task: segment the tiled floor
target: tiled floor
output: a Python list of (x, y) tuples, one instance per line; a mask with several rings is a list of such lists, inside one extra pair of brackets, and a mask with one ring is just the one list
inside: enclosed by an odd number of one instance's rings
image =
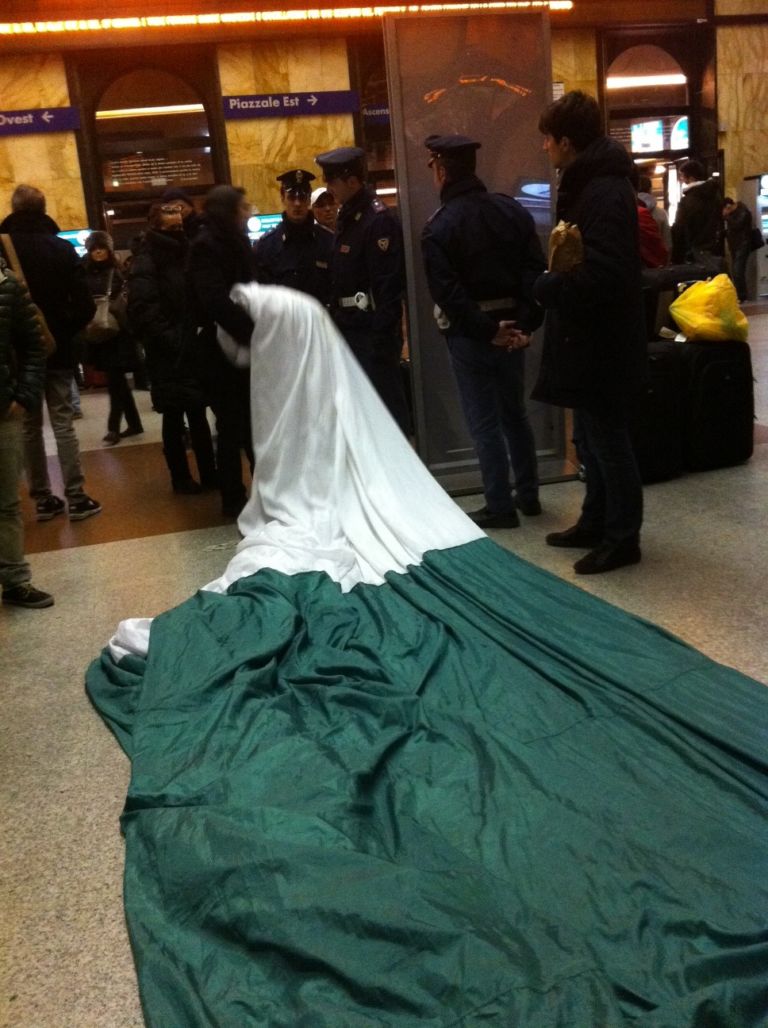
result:
[[(27, 505), (27, 542), (36, 583), (54, 592), (57, 606), (47, 611), (0, 610), (0, 789), (2, 896), (0, 900), (0, 1025), (28, 1028), (128, 1028), (142, 1023), (121, 905), (122, 845), (118, 821), (129, 777), (129, 765), (85, 698), (82, 674), (123, 616), (162, 612), (220, 573), (239, 539), (233, 523), (219, 518), (217, 497), (176, 497), (170, 492), (159, 446), (159, 417), (150, 411), (147, 393), (138, 393), (146, 435), (105, 451), (101, 445), (106, 419), (105, 395), (85, 395), (85, 418), (77, 423), (85, 457), (88, 488), (105, 506), (101, 515), (73, 526), (62, 518), (37, 526)], [(569, 553), (544, 546), (544, 532), (572, 523), (578, 510), (583, 487), (576, 481), (543, 488), (544, 515), (494, 537), (519, 555), (620, 606), (662, 625), (712, 657), (768, 682), (768, 646), (765, 641), (768, 600), (766, 513), (768, 506), (768, 307), (750, 309), (758, 420), (755, 456), (742, 467), (692, 475), (647, 488), (643, 563), (608, 575), (575, 581)], [(471, 509), (479, 498), (464, 497), (460, 504)]]

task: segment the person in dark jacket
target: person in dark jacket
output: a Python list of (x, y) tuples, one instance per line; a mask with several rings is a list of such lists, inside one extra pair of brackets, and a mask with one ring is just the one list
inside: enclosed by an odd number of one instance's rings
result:
[(0, 233), (9, 233), (23, 269), (32, 299), (41, 309), (56, 342), (56, 350), (47, 358), (44, 397), (53, 430), (67, 504), (52, 492), (44, 441), (42, 407), (27, 412), (24, 417), (25, 466), (31, 497), (35, 500), (37, 521), (49, 520), (67, 510), (70, 521), (84, 520), (100, 512), (102, 505), (86, 494), (78, 440), (74, 428), (71, 389), (75, 369), (79, 359), (79, 345), (75, 338), (96, 312), (80, 259), (72, 245), (58, 236), (58, 225), (47, 215), (45, 195), (34, 186), (20, 185), (14, 189), (11, 200), (12, 213), (0, 224)]
[(194, 203), (190, 196), (181, 189), (172, 186), (164, 191), (160, 201), (166, 204), (173, 204), (181, 206), (182, 212), (182, 222), (183, 230), (188, 240), (193, 239), (202, 225), (202, 217), (198, 214)]
[[(426, 223), (421, 240), (425, 271), (439, 326), (445, 335), (464, 413), (479, 461), (486, 506), (468, 515), (482, 528), (519, 527), (516, 505), (528, 516), (541, 514), (535, 441), (526, 410), (524, 390), (524, 349), (544, 316), (533, 299), (532, 287), (546, 265), (531, 215), (514, 198), (489, 192), (475, 173), (476, 152), (480, 144), (462, 135), (430, 136), (426, 141), (435, 188), (439, 190), (441, 206)], [(510, 484), (510, 463), (514, 474), (515, 495)]]
[(330, 266), (333, 248), (333, 235), (317, 224), (310, 208), (311, 183), (315, 176), (301, 168), (284, 172), (277, 177), (281, 184), (280, 193), (283, 206), (282, 223), (268, 232), (254, 244), (254, 257), (257, 281), (263, 284), (281, 285), (299, 290), (313, 296), (327, 307), (330, 297)]
[(573, 90), (546, 108), (538, 124), (551, 162), (558, 172), (557, 219), (577, 226), (583, 243), (583, 259), (568, 271), (548, 271), (539, 278), (533, 290), (537, 300), (546, 310), (545, 337), (540, 374), (532, 395), (542, 401), (574, 409), (574, 440), (586, 473), (586, 492), (579, 519), (572, 528), (547, 535), (548, 545), (590, 550), (573, 566), (577, 574), (600, 573), (641, 561), (640, 534), (643, 511), (642, 485), (628, 430), (628, 409), (645, 382), (646, 342), (642, 297), (636, 197), (630, 181), (634, 162), (621, 144), (604, 135), (599, 107), (593, 97)]
[(672, 229), (672, 263), (702, 263), (714, 272), (722, 271), (723, 265), (724, 244), (722, 222), (722, 210), (723, 202), (718, 180), (714, 178), (707, 179), (703, 165), (698, 160), (690, 159), (683, 162), (678, 169), (678, 178), (683, 184), (682, 188), (683, 196), (678, 204)]
[(361, 148), (345, 147), (319, 154), (315, 159), (322, 170), (327, 187), (341, 205), (338, 215), (332, 262), (330, 310), (334, 321), (390, 412), (406, 435), (410, 432), (410, 418), (401, 373), (403, 299), (405, 283), (402, 230), (397, 217), (366, 183), (365, 154)]
[(242, 477), (241, 449), (245, 452), (253, 470), (250, 416), (250, 383), (248, 370), (233, 366), (225, 357), (217, 340), (218, 325), (242, 347), (249, 348), (253, 324), (245, 310), (229, 298), (233, 284), (254, 281), (253, 253), (247, 234), (247, 223), (252, 211), (242, 188), (224, 185), (214, 187), (207, 195), (204, 205), (204, 223), (191, 243), (187, 263), (187, 295), (198, 329), (193, 348), (188, 348), (187, 359), (192, 360), (198, 378), (206, 383), (208, 398), (216, 419), (217, 437), (216, 459), (222, 502), (222, 513), (226, 516), (238, 516), (246, 500), (246, 490)]
[(46, 360), (44, 344), (29, 294), (0, 259), (0, 582), (3, 603), (24, 608), (45, 608), (54, 604), (53, 596), (32, 586), (30, 568), (24, 556), (24, 534), (19, 499), (19, 486), (23, 465), (22, 421), (24, 414), (40, 407), (44, 387)]
[[(117, 335), (103, 342), (88, 345), (86, 359), (89, 364), (106, 374), (109, 397), (109, 408), (106, 434), (102, 441), (109, 446), (117, 445), (121, 439), (142, 434), (144, 430), (132, 391), (126, 379), (126, 373), (133, 370), (137, 362), (137, 350), (135, 341), (125, 322)], [(114, 246), (111, 236), (103, 231), (94, 231), (85, 240), (86, 255), (83, 259), (89, 289), (93, 297), (109, 295), (112, 302), (116, 302), (123, 292), (125, 279), (114, 252)], [(127, 426), (122, 432), (119, 427), (124, 416)]]
[(747, 264), (752, 247), (751, 242), (753, 223), (751, 212), (744, 204), (729, 197), (725, 197), (722, 212), (725, 229), (725, 234), (732, 263), (732, 277), (740, 301), (747, 301), (748, 293), (746, 274)]
[[(188, 242), (183, 227), (181, 205), (175, 201), (154, 203), (150, 208), (148, 220), (149, 226), (140, 249), (133, 259), (128, 284), (128, 320), (131, 330), (144, 346), (151, 385), (151, 396), (154, 409), (162, 414), (163, 450), (174, 493), (191, 494), (218, 487), (210, 429), (206, 417), (203, 388), (181, 364), (184, 335), (192, 329), (187, 313), (185, 271)], [(196, 481), (190, 473), (185, 444), (185, 415), (201, 481)]]

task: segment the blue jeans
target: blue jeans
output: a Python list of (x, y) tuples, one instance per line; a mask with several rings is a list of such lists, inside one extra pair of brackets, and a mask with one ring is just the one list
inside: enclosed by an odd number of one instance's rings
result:
[(539, 485), (535, 442), (525, 406), (524, 385), (524, 350), (509, 351), (488, 343), (460, 336), (448, 336), (447, 341), (463, 411), (478, 458), (487, 508), (494, 513), (510, 512), (515, 507), (510, 480), (510, 464), (514, 476), (515, 490), (520, 501), (531, 501), (537, 498)]
[(643, 497), (641, 481), (625, 418), (621, 413), (599, 413), (582, 408), (574, 409), (574, 441), (579, 457), (585, 468), (586, 492), (579, 521), (580, 527), (601, 533), (608, 542), (638, 541), (643, 517)]

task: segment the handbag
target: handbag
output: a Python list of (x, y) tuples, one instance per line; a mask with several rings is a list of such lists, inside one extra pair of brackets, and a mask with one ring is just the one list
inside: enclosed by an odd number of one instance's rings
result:
[[(0, 234), (0, 241), (7, 256), (12, 270), (21, 286), (29, 292), (29, 290), (23, 270), (10, 235), (6, 234)], [(43, 341), (46, 357), (50, 357), (56, 350), (56, 341), (39, 306), (32, 301), (32, 307)]]
[(112, 311), (111, 291), (114, 269), (110, 269), (107, 284), (107, 292), (103, 295), (97, 295), (93, 297), (96, 308), (96, 312), (91, 320), (82, 331), (82, 338), (89, 344), (101, 344), (112, 339), (120, 333), (121, 328), (116, 316)]
[(750, 230), (749, 245), (751, 253), (761, 248), (765, 245), (764, 237), (762, 231), (759, 227), (754, 227)]

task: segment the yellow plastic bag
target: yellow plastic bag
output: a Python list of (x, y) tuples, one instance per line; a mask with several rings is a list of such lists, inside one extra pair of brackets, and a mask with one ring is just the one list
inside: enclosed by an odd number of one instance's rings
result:
[(737, 293), (731, 280), (726, 274), (720, 274), (711, 279), (693, 283), (671, 304), (669, 310), (680, 329), (689, 341), (724, 341), (733, 340), (746, 342), (748, 334), (748, 320), (738, 305)]

